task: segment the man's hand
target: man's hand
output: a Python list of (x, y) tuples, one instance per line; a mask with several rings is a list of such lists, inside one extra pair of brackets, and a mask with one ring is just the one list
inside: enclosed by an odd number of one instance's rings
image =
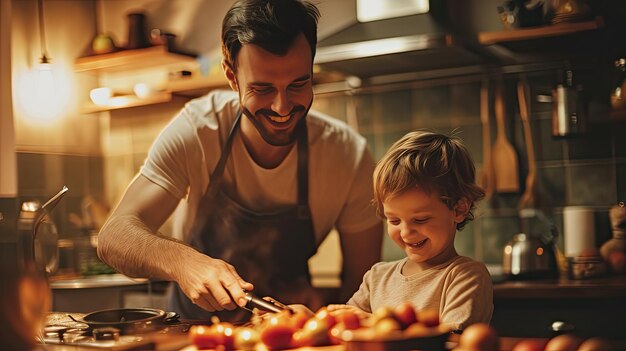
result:
[(232, 265), (222, 260), (212, 258), (200, 253), (190, 257), (186, 257), (184, 261), (183, 266), (179, 268), (176, 274), (176, 280), (181, 289), (192, 302), (202, 308), (210, 312), (225, 310), (232, 310), (239, 306), (244, 307), (247, 301), (244, 294), (244, 290), (253, 290), (254, 286), (241, 278)]

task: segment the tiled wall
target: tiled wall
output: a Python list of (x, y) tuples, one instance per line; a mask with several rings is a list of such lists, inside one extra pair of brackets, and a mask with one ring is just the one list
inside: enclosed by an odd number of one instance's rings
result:
[[(562, 207), (569, 205), (584, 205), (594, 208), (596, 223), (596, 242), (598, 246), (610, 237), (608, 208), (626, 197), (626, 120), (608, 119), (607, 101), (602, 100), (605, 90), (591, 86), (592, 100), (589, 122), (589, 135), (567, 140), (554, 139), (551, 135), (551, 105), (532, 101), (531, 109), (531, 122), (538, 169), (538, 184), (541, 208), (562, 232)], [(143, 108), (123, 110), (110, 118), (108, 157), (18, 153), (19, 192), (21, 200), (32, 198), (43, 199), (55, 193), (61, 185), (67, 185), (72, 190), (54, 213), (62, 235), (73, 236), (79, 229), (68, 220), (70, 213), (80, 214), (82, 201), (86, 195), (92, 195), (114, 205), (124, 189), (143, 161), (147, 149), (158, 132), (184, 102), (178, 101), (174, 103)], [(410, 130), (424, 128), (460, 136), (468, 147), (480, 172), (483, 163), (479, 97), (481, 81), (479, 76), (473, 81), (456, 83), (449, 81), (436, 84), (410, 83), (364, 90), (352, 96), (342, 93), (317, 95), (314, 108), (346, 121), (348, 100), (353, 98), (357, 108), (357, 128), (367, 139), (375, 158), (379, 159), (393, 142)], [(500, 264), (504, 245), (520, 228), (517, 207), (521, 194), (497, 194), (491, 201), (482, 201), (476, 212), (476, 220), (458, 234), (456, 241), (459, 252), (491, 264)], [(506, 77), (507, 135), (512, 139), (519, 158), (521, 189), (528, 169), (524, 140), (515, 91), (518, 76)], [(532, 95), (549, 94), (554, 81), (552, 72), (528, 74)], [(383, 259), (390, 260), (403, 255), (388, 239), (384, 245)], [(495, 139), (495, 124), (492, 112), (491, 125), (491, 140)], [(559, 247), (564, 247), (561, 236), (558, 240)]]
[[(532, 131), (538, 171), (539, 207), (557, 227), (561, 235), (557, 240), (558, 247), (563, 250), (562, 225), (563, 207), (571, 205), (589, 206), (595, 211), (596, 243), (598, 247), (611, 236), (607, 209), (626, 198), (626, 149), (625, 144), (626, 120), (609, 119), (608, 114), (608, 94), (605, 88), (592, 82), (586, 87), (591, 99), (588, 134), (565, 140), (553, 138), (551, 134), (552, 113), (551, 104), (538, 102), (534, 98), (530, 107)], [(474, 81), (460, 83), (446, 82), (430, 85), (422, 83), (402, 84), (360, 92), (353, 97), (343, 94), (320, 95), (316, 99), (315, 108), (347, 120), (346, 106), (348, 99), (355, 99), (358, 111), (358, 129), (367, 139), (375, 157), (379, 159), (393, 142), (409, 131), (421, 128), (458, 135), (468, 146), (480, 175), (483, 163), (482, 129), (480, 118), (480, 76)], [(507, 135), (514, 145), (519, 160), (521, 192), (512, 194), (496, 194), (491, 200), (481, 202), (476, 212), (476, 220), (457, 235), (456, 244), (459, 252), (491, 264), (501, 264), (503, 247), (521, 228), (518, 212), (518, 204), (528, 169), (523, 132), (516, 94), (517, 76), (504, 77)], [(550, 94), (554, 81), (554, 72), (540, 72), (526, 75), (531, 85), (531, 96)], [(384, 259), (395, 259), (404, 255), (387, 239), (384, 246)], [(496, 129), (492, 107), (490, 130), (493, 143)]]
[(66, 155), (17, 152), (18, 172), (18, 198), (19, 204), (25, 201), (38, 200), (42, 203), (55, 194), (65, 185), (69, 188), (68, 192), (55, 208), (51, 215), (57, 227), (60, 238), (71, 238), (87, 234), (91, 228), (84, 226), (81, 222), (87, 223), (87, 219), (84, 210), (87, 204), (85, 199), (91, 199), (95, 201), (104, 202), (103, 158), (98, 156)]

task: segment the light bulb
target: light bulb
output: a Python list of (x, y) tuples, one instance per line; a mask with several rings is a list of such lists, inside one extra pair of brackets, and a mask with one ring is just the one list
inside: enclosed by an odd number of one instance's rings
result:
[(43, 62), (38, 65), (37, 72), (37, 80), (35, 90), (35, 95), (39, 103), (43, 106), (50, 106), (54, 104), (54, 95), (55, 83), (51, 65), (49, 62)]

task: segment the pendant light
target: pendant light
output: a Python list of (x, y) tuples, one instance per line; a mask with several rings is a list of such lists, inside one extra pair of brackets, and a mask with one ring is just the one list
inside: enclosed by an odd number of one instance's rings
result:
[(43, 0), (37, 0), (38, 6), (38, 11), (39, 33), (41, 49), (41, 56), (39, 60), (39, 64), (37, 68), (38, 72), (36, 92), (36, 96), (39, 102), (43, 104), (47, 102), (51, 98), (55, 83), (52, 69), (51, 60), (48, 56), (46, 44), (45, 30), (44, 17)]

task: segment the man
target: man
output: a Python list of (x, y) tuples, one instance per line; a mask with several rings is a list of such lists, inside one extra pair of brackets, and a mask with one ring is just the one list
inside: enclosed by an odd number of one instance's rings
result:
[[(132, 182), (100, 233), (98, 251), (103, 260), (124, 274), (176, 281), (177, 285), (169, 293), (170, 308), (187, 318), (208, 318), (214, 311), (232, 310), (245, 305), (244, 290), (254, 290), (257, 295), (269, 295), (284, 303), (302, 303), (314, 309), (324, 303), (310, 286), (307, 262), (333, 226), (339, 230), (343, 257), (343, 297), (347, 298), (357, 289), (365, 271), (381, 258), (382, 228), (371, 204), (373, 161), (364, 139), (340, 121), (309, 110), (313, 101), (312, 70), (319, 13), (316, 7), (304, 1), (288, 0), (245, 0), (236, 2), (225, 16), (222, 29), (223, 68), (233, 92), (216, 91), (188, 103), (157, 138), (140, 173)], [(177, 207), (182, 219), (176, 225), (182, 235), (182, 241), (175, 241), (156, 232)], [(222, 319), (241, 320), (242, 316), (222, 313)]]

